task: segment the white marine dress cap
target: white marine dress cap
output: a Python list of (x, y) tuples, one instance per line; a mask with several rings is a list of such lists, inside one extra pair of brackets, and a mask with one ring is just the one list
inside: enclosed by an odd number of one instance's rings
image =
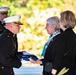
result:
[(5, 18), (4, 21), (6, 23), (13, 23), (13, 22), (20, 25), (24, 25), (20, 22), (21, 16), (19, 15), (15, 16), (13, 16)]
[(5, 12), (9, 10), (11, 9), (8, 7), (0, 7), (0, 12)]

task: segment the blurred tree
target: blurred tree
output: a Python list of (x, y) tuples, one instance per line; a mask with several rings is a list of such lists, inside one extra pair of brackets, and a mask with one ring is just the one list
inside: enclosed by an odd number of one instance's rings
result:
[(65, 10), (69, 10), (74, 12), (76, 15), (76, 3), (75, 5), (76, 1), (76, 0), (64, 0), (65, 6), (66, 6)]

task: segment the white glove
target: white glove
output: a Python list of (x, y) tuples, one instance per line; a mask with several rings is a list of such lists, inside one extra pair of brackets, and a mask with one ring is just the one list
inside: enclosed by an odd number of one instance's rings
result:
[(26, 61), (22, 59), (21, 58), (21, 62), (22, 64), (29, 63), (31, 61)]

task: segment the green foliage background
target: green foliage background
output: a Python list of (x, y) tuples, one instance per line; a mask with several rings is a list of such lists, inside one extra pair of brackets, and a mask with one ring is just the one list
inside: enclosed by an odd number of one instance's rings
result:
[(49, 35), (47, 33), (45, 27), (47, 17), (48, 19), (50, 16), (57, 15), (55, 16), (60, 16), (60, 14), (62, 11), (69, 10), (73, 11), (76, 15), (76, 9), (75, 11), (76, 7), (76, 4), (75, 6), (76, 0), (0, 0), (0, 6), (8, 6), (12, 9), (9, 12), (9, 16), (17, 15), (21, 15), (22, 19), (21, 20), (24, 25), (21, 28), (21, 30), (19, 34), (18, 35), (19, 51), (21, 50), (25, 50), (38, 56), (40, 56), (41, 53), (44, 45), (47, 40)]

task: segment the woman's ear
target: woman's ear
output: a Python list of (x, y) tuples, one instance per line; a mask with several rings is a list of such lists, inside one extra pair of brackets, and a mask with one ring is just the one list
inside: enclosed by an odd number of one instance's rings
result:
[(55, 30), (56, 28), (55, 24), (52, 28)]

